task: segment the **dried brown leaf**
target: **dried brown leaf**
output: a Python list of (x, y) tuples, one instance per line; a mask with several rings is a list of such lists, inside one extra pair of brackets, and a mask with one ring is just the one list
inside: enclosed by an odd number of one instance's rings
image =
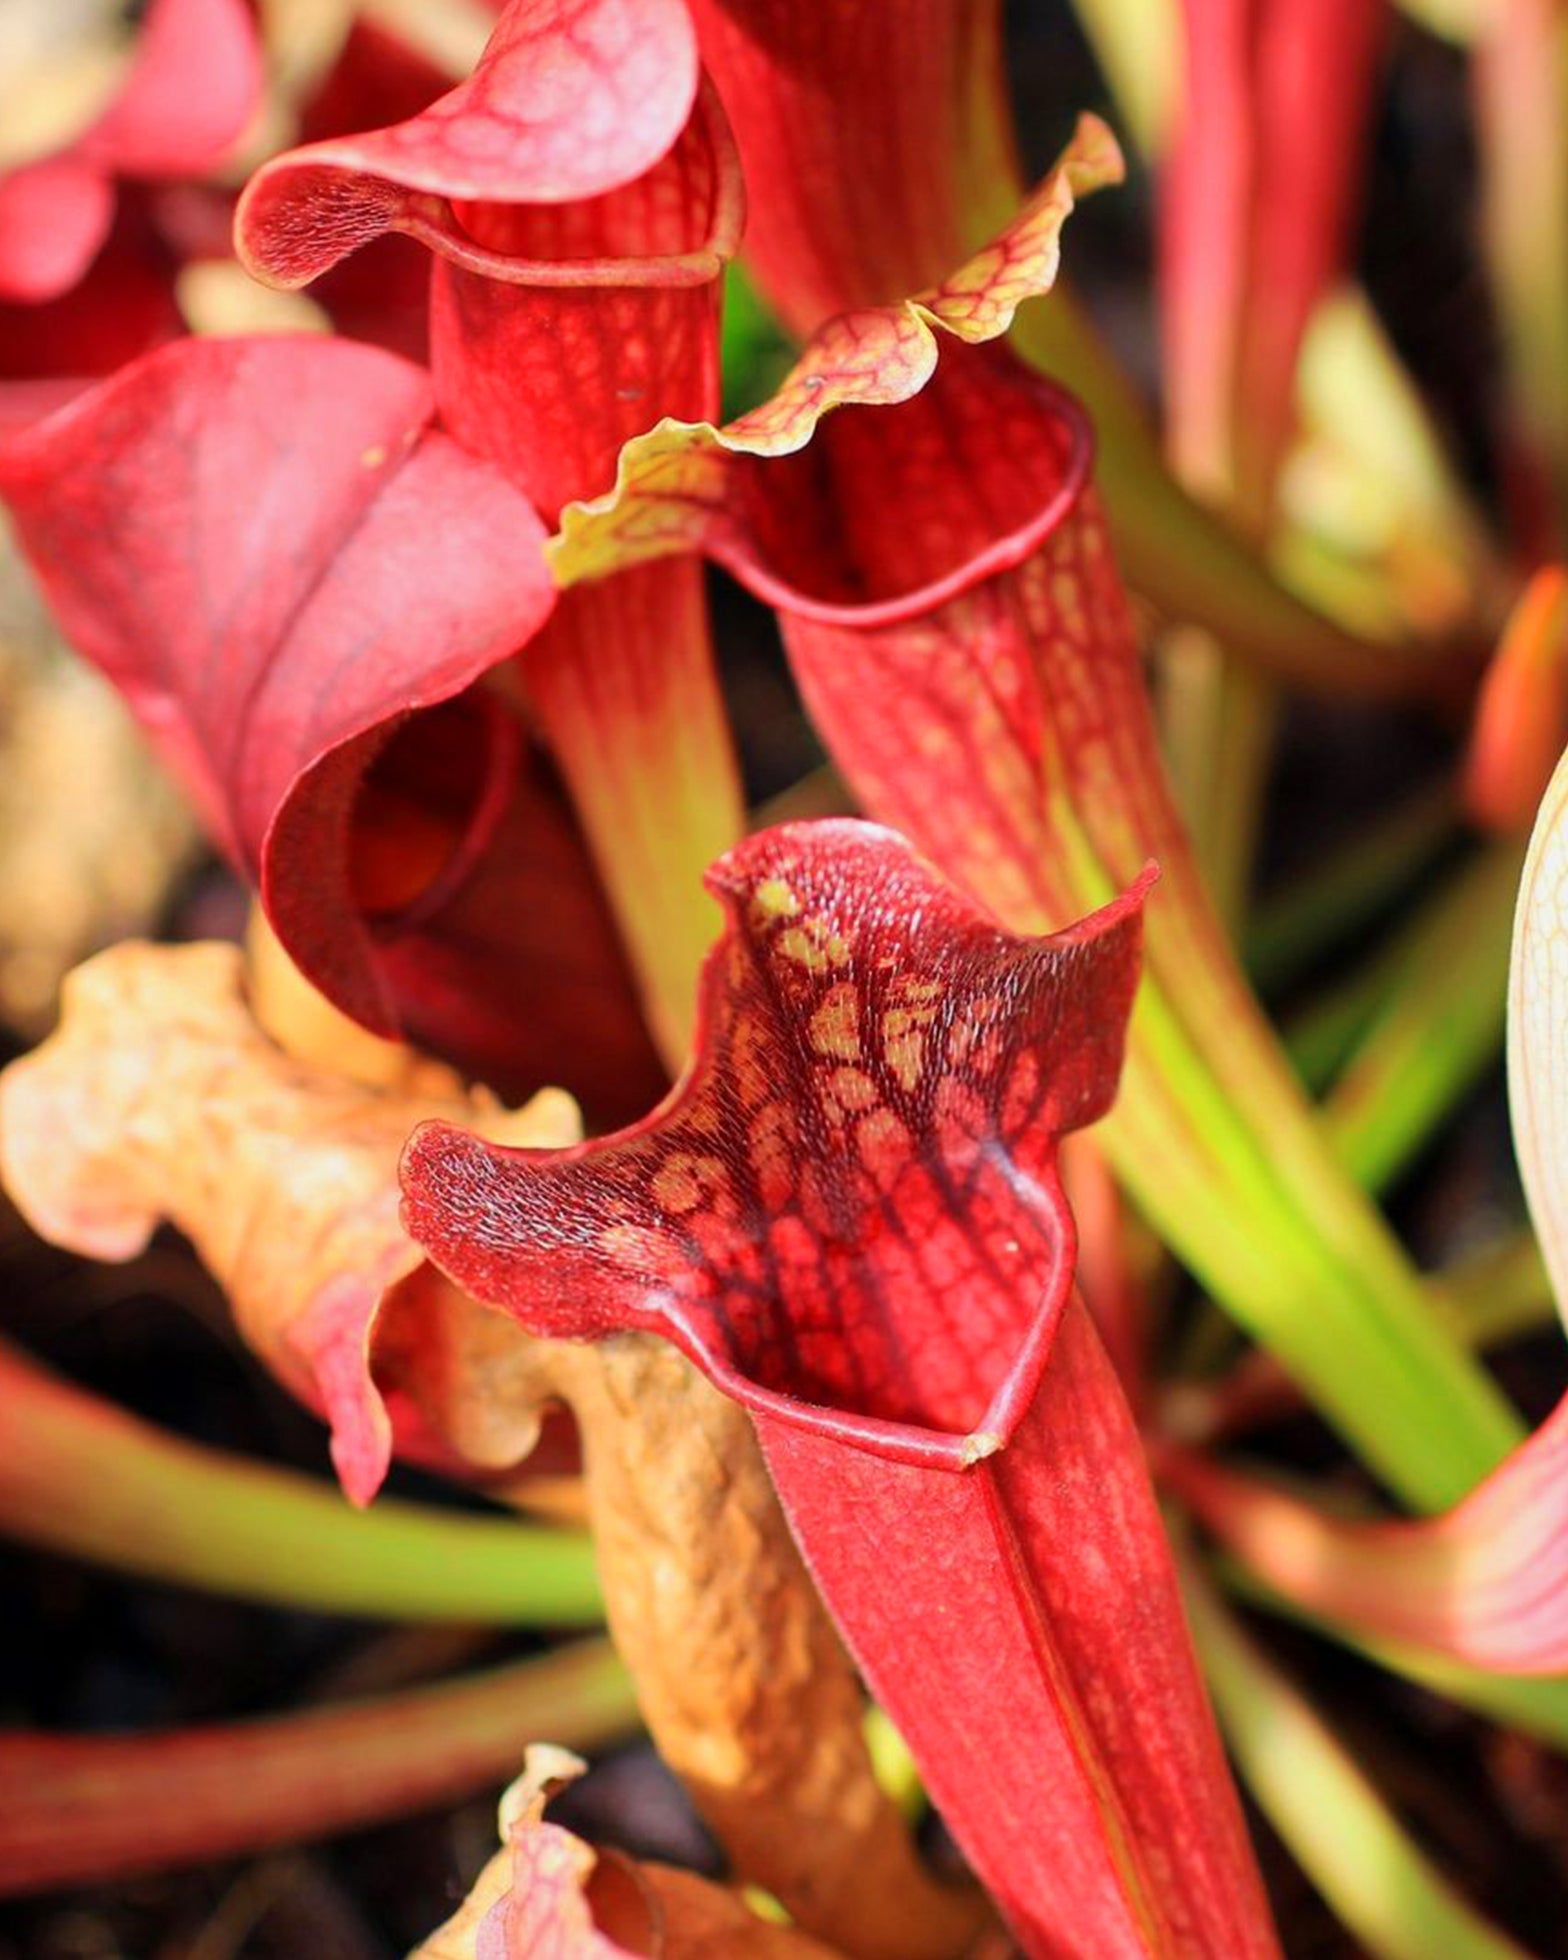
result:
[(548, 1090), (516, 1114), (466, 1090), (452, 1072), (405, 1052), (398, 1077), (377, 1091), (290, 1059), (258, 1028), (245, 996), (239, 951), (216, 943), (167, 949), (130, 942), (97, 957), (66, 981), (62, 1025), (49, 1042), (0, 1076), (0, 1178), (36, 1230), (55, 1243), (102, 1260), (134, 1257), (165, 1218), (184, 1231), (227, 1292), (243, 1336), (290, 1389), (331, 1419), (335, 1461), (351, 1495), (366, 1500), (378, 1485), (391, 1447), (391, 1420), (370, 1382), (365, 1358), (370, 1320), (384, 1290), (421, 1262), (399, 1223), (395, 1168), (402, 1143), (416, 1123), (435, 1112), (459, 1113), (490, 1135), (519, 1143), (566, 1144), (578, 1134), (575, 1106), (562, 1092)]
[(719, 1394), (670, 1345), (650, 1336), (627, 1335), (592, 1346), (531, 1340), (512, 1322), (481, 1308), (422, 1267), (390, 1293), (373, 1338), (376, 1378), (415, 1400), (434, 1429), (466, 1459), (499, 1470), (536, 1434), (544, 1395), (569, 1405), (582, 1433), (587, 1500), (613, 1637), (635, 1680), (648, 1729), (740, 1873), (776, 1895), (801, 1924), (868, 1960), (931, 1960), (961, 1952), (987, 1914), (979, 1894), (940, 1885), (920, 1866), (899, 1814), (875, 1781), (865, 1743), (860, 1684), (792, 1541), (745, 1412)]
[(488, 1864), (458, 1914), (420, 1947), (410, 1960), (629, 1960), (633, 1956), (658, 1956), (660, 1960), (834, 1960), (829, 1948), (793, 1929), (761, 1920), (736, 1893), (674, 1868), (600, 1855), (568, 1831), (543, 1819), (549, 1797), (585, 1767), (566, 1751), (542, 1747), (529, 1750), (524, 1773), (501, 1801), (501, 1834), (507, 1847)]

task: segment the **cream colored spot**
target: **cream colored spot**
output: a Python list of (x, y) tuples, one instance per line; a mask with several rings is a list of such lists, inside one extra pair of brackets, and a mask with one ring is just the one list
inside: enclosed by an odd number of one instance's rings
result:
[(732, 1038), (729, 1058), (729, 1069), (743, 1108), (749, 1110), (754, 1109), (768, 1098), (772, 1088), (763, 1059), (764, 1043), (762, 1031), (753, 1016), (742, 1016), (736, 1023)]
[(926, 1042), (925, 1030), (935, 1016), (934, 1006), (890, 1008), (882, 1018), (883, 1052), (885, 1063), (907, 1093), (913, 1092), (924, 1066)]
[(715, 1156), (682, 1152), (671, 1156), (653, 1177), (650, 1186), (651, 1194), (663, 1210), (677, 1215), (692, 1211), (706, 1198), (722, 1197), (727, 1189), (727, 1180), (722, 1162)]
[(889, 1160), (902, 1159), (908, 1152), (908, 1132), (898, 1117), (887, 1109), (879, 1109), (864, 1118), (856, 1128), (856, 1145), (865, 1166), (874, 1172), (887, 1167)]
[(749, 1152), (760, 1198), (765, 1207), (774, 1211), (787, 1203), (794, 1194), (796, 1127), (790, 1113), (781, 1105), (773, 1105), (760, 1113), (749, 1137)]
[(844, 1113), (851, 1114), (862, 1112), (872, 1107), (878, 1100), (878, 1092), (874, 1081), (861, 1069), (842, 1067), (833, 1071), (827, 1085), (828, 1094)]
[(832, 987), (812, 1016), (809, 1026), (809, 1037), (812, 1047), (818, 1055), (856, 1062), (862, 1056), (858, 1022), (859, 1004), (854, 987), (846, 982)]
[(663, 1210), (678, 1214), (689, 1211), (697, 1205), (702, 1195), (693, 1160), (685, 1154), (673, 1157), (658, 1171), (651, 1183), (651, 1195)]
[(796, 917), (801, 910), (800, 899), (786, 880), (775, 877), (763, 881), (754, 890), (750, 903), (753, 920), (761, 926), (780, 919)]
[(847, 964), (850, 956), (849, 944), (818, 917), (806, 919), (801, 925), (788, 928), (778, 940), (779, 951), (787, 958), (805, 967), (809, 972), (818, 973)]

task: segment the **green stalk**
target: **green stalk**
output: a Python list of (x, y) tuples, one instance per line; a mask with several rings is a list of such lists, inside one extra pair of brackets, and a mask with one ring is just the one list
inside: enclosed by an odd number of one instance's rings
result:
[(1535, 1233), (1525, 1228), (1469, 1255), (1444, 1270), (1438, 1277), (1439, 1297), (1469, 1344), (1481, 1350), (1551, 1325), (1557, 1317), (1557, 1306)]
[(1144, 157), (1158, 156), (1166, 145), (1170, 128), (1180, 107), (1181, 21), (1178, 0), (1074, 0), (1074, 9), (1109, 85), (1121, 120)]
[(234, 1857), (353, 1829), (462, 1798), (515, 1776), (529, 1744), (544, 1739), (579, 1750), (600, 1747), (635, 1732), (638, 1722), (633, 1686), (607, 1641), (592, 1640), (459, 1680), (311, 1712), (159, 1734), (110, 1738), (14, 1733), (0, 1737), (0, 1784), (17, 1798), (0, 1807), (0, 1895), (14, 1895)]
[(1566, 1755), (1568, 1749), (1568, 1680), (1487, 1674), (1401, 1644), (1376, 1640), (1309, 1611), (1276, 1593), (1247, 1568), (1225, 1554), (1215, 1560), (1215, 1570), (1229, 1592), (1255, 1606), (1312, 1631), (1392, 1672), (1504, 1727), (1524, 1733)]
[(1263, 676), (1241, 664), (1224, 648), (1196, 629), (1181, 629), (1166, 638), (1159, 671), (1161, 718), (1171, 781), (1216, 910), (1229, 931), (1238, 936), (1248, 912), (1256, 846), (1278, 719), (1278, 690)]
[(1479, 1914), (1452, 1888), (1397, 1820), (1378, 1791), (1304, 1697), (1265, 1657), (1188, 1560), (1181, 1562), (1187, 1614), (1223, 1730), (1244, 1781), (1292, 1853), (1337, 1916), (1377, 1960), (1527, 1960), (1523, 1949)]
[(1510, 937), (1523, 860), (1522, 844), (1509, 840), (1482, 851), (1424, 910), (1406, 942), (1401, 977), (1323, 1105), (1326, 1130), (1351, 1175), (1368, 1191), (1385, 1189), (1500, 1052), (1505, 1027)]
[(723, 414), (727, 420), (768, 399), (787, 372), (796, 354), (790, 339), (738, 259), (727, 266), (724, 277), (721, 354), (724, 397)]
[(1405, 966), (1406, 936), (1400, 933), (1392, 944), (1378, 947), (1359, 970), (1328, 991), (1315, 997), (1307, 1008), (1290, 1019), (1283, 1029), (1284, 1045), (1300, 1081), (1316, 1097), (1327, 1091), (1396, 989)]
[(366, 1513), (355, 1511), (334, 1489), (305, 1475), (249, 1462), (172, 1436), (53, 1376), (0, 1343), (0, 1533), (112, 1568), (262, 1603), (386, 1619), (585, 1626), (603, 1623), (591, 1544), (579, 1534), (385, 1500)]
[(1096, 424), (1096, 478), (1105, 499), (1116, 547), (1130, 584), (1168, 619), (1201, 625), (1265, 673), (1311, 692), (1358, 699), (1398, 699), (1429, 692), (1447, 666), (1442, 648), (1414, 644), (1372, 645), (1332, 623), (1285, 590), (1239, 536), (1184, 492), (1166, 468), (1139, 402), (1072, 296), (1060, 285), (1047, 298), (1020, 310), (1011, 338), (1016, 350), (1031, 364), (1063, 381), (1082, 401)]
[[(1098, 1133), (1115, 1170), (1147, 1219), (1215, 1298), (1280, 1360), (1366, 1463), (1416, 1509), (1440, 1509), (1457, 1500), (1507, 1453), (1521, 1433), (1510, 1406), (1445, 1323), (1386, 1223), (1345, 1174), (1294, 1081), (1283, 1054), (1173, 863), (1170, 894), (1156, 894), (1147, 917), (1145, 979), (1133, 1018), (1120, 1100)], [(1110, 883), (1072, 811), (1058, 805), (1054, 817), (1072, 897), (1084, 908), (1105, 901)]]
[(1243, 941), (1244, 962), (1255, 985), (1266, 994), (1291, 984), (1331, 947), (1364, 928), (1431, 866), (1457, 833), (1457, 808), (1452, 786), (1446, 780), (1427, 788), (1356, 831), (1351, 840), (1261, 902), (1254, 911)]

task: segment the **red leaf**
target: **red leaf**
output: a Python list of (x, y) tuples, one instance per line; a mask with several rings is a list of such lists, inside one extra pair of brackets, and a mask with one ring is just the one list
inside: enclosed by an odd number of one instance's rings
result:
[(1187, 46), (1185, 106), (1166, 174), (1160, 239), (1163, 312), (1174, 447), (1185, 473), (1240, 496), (1244, 510), (1266, 498), (1293, 424), (1293, 379), (1301, 338), (1312, 310), (1344, 267), (1384, 21), (1383, 0), (1184, 0)]
[[(435, 252), (430, 335), (433, 380), (444, 426), (468, 449), (493, 461), (551, 518), (571, 499), (609, 487), (621, 445), (664, 415), (708, 416), (718, 405), (718, 281), (740, 225), (739, 175), (727, 124), (710, 89), (697, 92), (694, 40), (684, 8), (667, 0), (631, 12), (618, 0), (571, 9), (515, 0), (471, 81), (411, 121), (365, 136), (314, 145), (268, 164), (248, 187), (236, 224), (240, 251), (261, 277), (296, 285), (392, 227), (408, 232)], [(712, 663), (699, 568), (670, 564), (568, 599), (526, 653), (521, 676), (578, 807), (643, 986), (650, 1018), (672, 1063), (681, 1057), (698, 966), (714, 922), (699, 885), (702, 867), (743, 829), (739, 780)], [(492, 150), (497, 119), (514, 119), (525, 133), (502, 153)], [(553, 78), (543, 121), (536, 76)]]
[(1134, 984), (1144, 886), (1054, 939), (1012, 936), (946, 886), (891, 832), (842, 822), (788, 827), (750, 840), (713, 871), (729, 930), (706, 970), (697, 1062), (646, 1123), (574, 1152), (504, 1152), (442, 1125), (418, 1131), (405, 1158), (406, 1220), (438, 1265), (539, 1332), (592, 1337), (631, 1328), (662, 1332), (752, 1412), (804, 1551), (865, 1670), (910, 1738), (949, 1821), (1031, 1951), (1093, 1951), (1272, 1952), (1267, 1919), (1195, 1673), (1135, 1432), (1081, 1307), (1071, 1303), (1072, 1233), (1056, 1174), (1056, 1136), (1102, 1115), (1113, 1095)]
[(1284, 1598), (1372, 1639), (1397, 1642), (1496, 1674), (1556, 1676), (1568, 1671), (1568, 1402), (1562, 1402), (1545, 1422), (1460, 1504), (1436, 1518), (1416, 1521), (1347, 1519), (1257, 1477), (1221, 1467), (1185, 1450), (1169, 1450), (1161, 1462), (1171, 1487), (1218, 1538)]
[(174, 178), (207, 169), (238, 140), (256, 105), (261, 77), (254, 25), (243, 0), (152, 0), (131, 72), (110, 107), (68, 150), (0, 178), (0, 299), (38, 301), (54, 298), (77, 282), (104, 240), (113, 214), (115, 178)]
[(330, 139), (272, 160), (257, 174), (246, 193), (240, 220), (240, 244), (277, 284), (304, 285), (351, 251), (391, 228), (445, 236), (445, 219), (429, 200), (495, 200), (508, 204), (566, 204), (599, 196), (642, 177), (668, 153), (689, 117), (698, 83), (695, 37), (682, 0), (510, 0), (472, 76), (415, 117), (385, 129)]
[(958, 0), (839, 0), (828, 6), (802, 6), (795, 0), (691, 0), (703, 56), (736, 131), (750, 204), (745, 243), (747, 261), (780, 317), (801, 334), (850, 309), (890, 303), (937, 280), (1019, 199), (1006, 107), (997, 7)]
[[(587, 867), (528, 771), (514, 712), (479, 693), (438, 711), (534, 632), (553, 603), (535, 512), (497, 473), (433, 428), (434, 404), (423, 372), (378, 350), (307, 337), (181, 343), (155, 354), (0, 448), (0, 484), (61, 623), (75, 645), (114, 680), (196, 798), (217, 839), (258, 882), (280, 936), (303, 969), (337, 1004), (380, 1033), (410, 1032), (512, 1081), (560, 1060), (571, 1024), (518, 1027), (516, 987), (523, 984), (531, 1013), (544, 993), (517, 973), (517, 957), (561, 927), (526, 898), (540, 869), (586, 918)], [(603, 1065), (649, 1081), (647, 1051), (623, 1041)], [(391, 829), (402, 883), (389, 888), (375, 867), (376, 839)], [(602, 921), (581, 949), (585, 966), (608, 949)], [(494, 877), (506, 875), (507, 902), (496, 904)], [(530, 1070), (519, 1039), (536, 1041)]]

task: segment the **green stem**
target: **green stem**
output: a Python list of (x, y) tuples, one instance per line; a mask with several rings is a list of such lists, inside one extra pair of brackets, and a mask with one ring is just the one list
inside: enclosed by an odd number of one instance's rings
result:
[(1445, 1269), (1437, 1278), (1438, 1293), (1468, 1343), (1478, 1349), (1488, 1348), (1551, 1325), (1557, 1317), (1557, 1305), (1535, 1233), (1526, 1228), (1484, 1247)]
[(1323, 1106), (1325, 1127), (1348, 1170), (1365, 1189), (1379, 1192), (1392, 1182), (1500, 1051), (1505, 1025), (1511, 927), (1522, 868), (1522, 846), (1510, 840), (1479, 853), (1423, 911), (1405, 944), (1400, 977)]
[(1316, 998), (1300, 1013), (1292, 1016), (1284, 1027), (1282, 1039), (1293, 1066), (1304, 1087), (1316, 1097), (1326, 1092), (1393, 993), (1404, 967), (1405, 939), (1401, 934), (1393, 945), (1377, 947), (1360, 970)]
[(357, 1512), (332, 1488), (305, 1475), (249, 1462), (173, 1437), (57, 1378), (0, 1343), (0, 1532), (123, 1571), (260, 1602), (387, 1619), (571, 1626), (602, 1624), (603, 1614), (590, 1542), (578, 1534), (385, 1500), (368, 1512)]
[(1337, 1916), (1379, 1960), (1525, 1960), (1524, 1950), (1473, 1910), (1418, 1848), (1350, 1754), (1291, 1683), (1270, 1663), (1187, 1558), (1181, 1575), (1189, 1620), (1222, 1727), (1244, 1781), (1292, 1853)]
[(1162, 720), (1170, 777), (1218, 915), (1232, 934), (1238, 936), (1248, 912), (1254, 860), (1278, 716), (1278, 691), (1265, 677), (1244, 666), (1204, 633), (1185, 628), (1168, 636), (1160, 669)]
[[(1513, 1448), (1521, 1429), (1509, 1404), (1439, 1316), (1423, 1283), (1384, 1221), (1346, 1175), (1305, 1101), (1271, 1030), (1235, 972), (1173, 841), (1168, 890), (1151, 902), (1146, 925), (1146, 974), (1132, 1021), (1120, 1101), (1097, 1133), (1112, 1164), (1142, 1213), (1214, 1297), (1284, 1365), (1367, 1464), (1412, 1506), (1438, 1510), (1456, 1501)], [(1103, 903), (1110, 883), (1091, 843), (1065, 805), (1055, 811), (1056, 870), (1081, 907)]]
[(1144, 157), (1157, 157), (1163, 150), (1180, 105), (1181, 21), (1178, 0), (1074, 0), (1074, 9), (1109, 85), (1122, 122)]
[(1364, 928), (1417, 879), (1452, 841), (1457, 831), (1457, 808), (1452, 786), (1445, 780), (1399, 804), (1388, 814), (1358, 828), (1352, 840), (1263, 901), (1255, 909), (1243, 943), (1244, 961), (1255, 985), (1266, 994), (1287, 986), (1337, 943)]
[(1390, 1671), (1509, 1729), (1520, 1731), (1568, 1755), (1568, 1680), (1487, 1674), (1401, 1644), (1374, 1640), (1286, 1600), (1234, 1559), (1221, 1555), (1214, 1565), (1227, 1590), (1245, 1601), (1318, 1634)]
[(1201, 625), (1263, 672), (1309, 691), (1359, 699), (1399, 699), (1430, 692), (1447, 666), (1443, 649), (1413, 643), (1375, 646), (1338, 627), (1285, 590), (1235, 532), (1189, 497), (1167, 470), (1139, 402), (1072, 296), (1060, 285), (1047, 298), (1020, 310), (1011, 341), (1024, 360), (1065, 382), (1088, 408), (1096, 429), (1098, 483), (1104, 495), (1116, 546), (1130, 584), (1168, 619)]
[(593, 1640), (455, 1681), (311, 1712), (153, 1735), (107, 1738), (18, 1733), (0, 1736), (0, 1785), (23, 1799), (0, 1806), (0, 1896), (214, 1861), (318, 1838), (459, 1799), (515, 1775), (528, 1744), (543, 1739), (579, 1749), (597, 1748), (636, 1731), (638, 1717), (632, 1684), (607, 1641)]

